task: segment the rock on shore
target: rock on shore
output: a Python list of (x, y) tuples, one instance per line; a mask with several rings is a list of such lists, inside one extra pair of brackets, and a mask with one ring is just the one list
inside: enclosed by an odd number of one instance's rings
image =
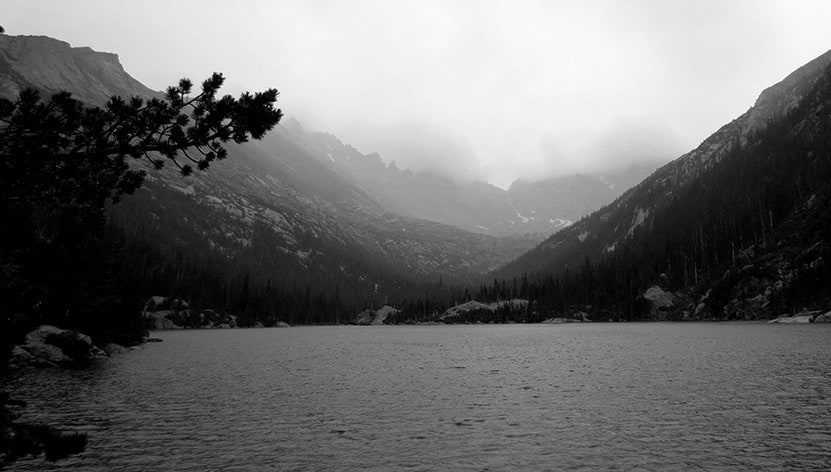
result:
[(768, 322), (768, 323), (783, 324), (796, 324), (819, 323), (826, 323), (831, 322), (831, 311), (823, 314), (823, 310), (817, 310), (813, 311), (806, 311), (792, 315), (782, 315)]
[[(196, 329), (222, 329), (242, 327), (246, 327), (247, 325), (240, 326), (237, 316), (220, 312), (210, 309), (194, 309), (187, 302), (173, 297), (153, 296), (146, 303), (142, 314), (147, 328), (151, 330)], [(278, 320), (274, 320), (269, 325), (277, 327), (288, 327), (288, 323)], [(251, 327), (263, 327), (262, 323), (256, 323)]]
[(42, 325), (26, 335), (24, 343), (13, 347), (10, 364), (17, 367), (26, 365), (43, 366), (74, 365), (88, 362), (96, 358), (106, 357), (108, 353), (94, 345), (90, 337), (80, 332), (63, 329), (50, 325)]
[(355, 324), (360, 325), (382, 325), (388, 316), (399, 312), (399, 310), (388, 305), (385, 305), (377, 310), (368, 309), (356, 315)]

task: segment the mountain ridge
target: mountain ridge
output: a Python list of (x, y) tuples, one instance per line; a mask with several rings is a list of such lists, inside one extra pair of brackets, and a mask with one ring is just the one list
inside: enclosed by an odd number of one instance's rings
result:
[[(550, 270), (558, 266), (562, 267), (565, 262), (557, 262), (558, 256), (553, 252), (556, 247), (569, 246), (564, 252), (575, 251), (575, 246), (583, 243), (588, 238), (593, 238), (598, 228), (587, 224), (593, 217), (607, 222), (615, 214), (616, 227), (603, 229), (611, 231), (613, 237), (608, 237), (603, 247), (610, 248), (622, 239), (631, 235), (635, 228), (649, 224), (649, 215), (658, 206), (665, 205), (668, 198), (672, 197), (674, 192), (690, 184), (695, 178), (721, 160), (732, 148), (746, 141), (748, 134), (758, 130), (761, 123), (785, 112), (817, 79), (817, 71), (831, 64), (831, 50), (789, 74), (786, 78), (762, 92), (755, 103), (761, 104), (762, 110), (757, 110), (753, 107), (712, 134), (697, 147), (658, 169), (652, 174), (608, 205), (574, 224), (566, 231), (553, 235), (528, 254), (523, 256), (496, 273), (511, 277), (542, 270)], [(656, 195), (650, 202), (652, 208), (642, 208), (632, 203), (633, 197), (643, 193)], [(770, 104), (774, 96), (780, 108), (773, 109)], [(596, 259), (602, 255), (595, 252), (586, 255)], [(570, 265), (574, 266), (576, 261), (571, 259)]]
[(320, 156), (326, 156), (323, 162), (352, 179), (361, 188), (374, 197), (385, 210), (407, 216), (456, 226), (468, 231), (498, 236), (523, 236), (540, 240), (566, 227), (574, 221), (611, 200), (644, 177), (658, 165), (649, 164), (635, 165), (607, 175), (577, 174), (533, 181), (516, 180), (508, 189), (502, 189), (486, 182), (474, 181), (461, 183), (440, 174), (399, 169), (393, 161), (387, 165), (377, 153), (364, 154), (329, 133), (305, 131), (300, 123), (289, 120), (288, 128)]
[[(112, 218), (129, 235), (137, 235), (139, 247), (154, 246), (162, 252), (160, 264), (170, 273), (181, 273), (180, 264), (203, 270), (219, 261), (228, 266), (219, 271), (235, 283), (240, 273), (257, 286), (281, 286), (289, 290), (337, 293), (359, 305), (394, 294), (420, 290), (420, 284), (469, 280), (495, 268), (531, 247), (534, 241), (517, 238), (501, 238), (467, 232), (454, 227), (393, 214), (346, 175), (323, 164), (326, 158), (316, 155), (307, 143), (278, 126), (261, 141), (229, 146), (230, 158), (212, 164), (210, 169), (184, 178), (169, 166), (159, 172), (141, 160), (131, 162), (148, 172), (143, 188), (108, 210)], [(34, 86), (44, 94), (65, 90), (87, 104), (100, 105), (113, 94), (155, 96), (159, 95), (134, 79), (117, 63), (117, 55), (98, 53), (88, 48), (74, 48), (64, 42), (44, 37), (13, 37), (0, 35), (0, 75), (6, 85), (0, 93), (12, 100), (21, 89)], [(197, 293), (200, 288), (178, 282), (173, 285)]]
[(147, 97), (161, 95), (142, 84), (127, 74), (120, 62), (117, 54), (96, 51), (88, 47), (72, 47), (69, 43), (45, 36), (16, 36), (0, 34), (0, 80), (0, 95), (13, 98), (24, 88), (31, 87), (52, 94), (64, 89), (83, 102), (101, 106), (113, 95), (119, 95), (123, 97), (138, 96)]
[(680, 316), (750, 319), (777, 316), (776, 310), (791, 309), (799, 298), (822, 309), (828, 291), (814, 289), (814, 295), (798, 295), (803, 285), (816, 288), (816, 281), (828, 280), (823, 259), (828, 257), (825, 226), (831, 226), (828, 215), (817, 209), (831, 191), (819, 176), (828, 174), (828, 150), (823, 141), (830, 105), (831, 57), (830, 50), (762, 92), (752, 108), (722, 127), (689, 152), (661, 168), (608, 205), (575, 223), (493, 274), (505, 278), (528, 276), (537, 282), (583, 294), (572, 298), (591, 305), (586, 294), (629, 307), (629, 316), (638, 316), (632, 303), (637, 294), (656, 284), (676, 291)]

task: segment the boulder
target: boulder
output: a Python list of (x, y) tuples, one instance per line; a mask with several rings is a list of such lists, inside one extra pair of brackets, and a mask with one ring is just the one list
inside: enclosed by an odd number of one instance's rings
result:
[(652, 305), (661, 308), (670, 308), (674, 305), (672, 295), (658, 286), (651, 286), (643, 295), (644, 299), (648, 300)]
[(25, 337), (25, 341), (27, 345), (44, 344), (48, 336), (53, 335), (60, 335), (68, 331), (51, 325), (42, 325), (37, 328), (29, 332)]
[(375, 311), (375, 316), (371, 323), (373, 325), (382, 325), (386, 319), (390, 314), (394, 314), (400, 311), (388, 305), (385, 305), (379, 309)]
[(121, 354), (129, 351), (129, 349), (121, 345), (114, 343), (109, 343), (104, 346), (103, 350), (107, 355), (111, 356)]
[(283, 328), (287, 328), (291, 326), (287, 323), (283, 321), (278, 321), (275, 325), (275, 327)]
[(374, 318), (374, 310), (368, 309), (361, 312), (356, 315), (355, 324), (360, 325), (370, 325)]
[(20, 346), (14, 346), (10, 354), (9, 364), (12, 368), (24, 365), (29, 365), (33, 363), (37, 358), (32, 354), (25, 350)]
[(831, 311), (816, 316), (813, 320), (814, 323), (831, 323)]
[(13, 355), (15, 360), (29, 364), (42, 366), (47, 365), (66, 365), (88, 361), (93, 358), (105, 356), (104, 352), (94, 345), (90, 337), (78, 332), (66, 330), (49, 325), (43, 325), (25, 335), (25, 344), (13, 348)]
[(72, 359), (64, 354), (62, 350), (56, 346), (45, 344), (36, 344), (20, 346), (34, 357), (33, 361), (39, 365), (68, 365), (73, 363)]
[(486, 304), (475, 300), (471, 300), (451, 307), (446, 310), (439, 319), (444, 322), (451, 321), (456, 318), (469, 312), (484, 311), (497, 312), (495, 311), (504, 309), (513, 310), (520, 310), (528, 306), (528, 300), (522, 299), (513, 299), (494, 302)]
[(399, 310), (387, 305), (385, 305), (377, 310), (369, 309), (363, 311), (357, 314), (354, 321), (355, 324), (364, 326), (369, 325), (382, 325), (388, 316), (399, 312)]
[(552, 318), (548, 318), (541, 323), (550, 324), (573, 323), (579, 322), (578, 320), (571, 318), (559, 317), (556, 317)]
[(813, 315), (809, 315), (799, 314), (801, 315), (787, 316), (781, 316), (773, 320), (771, 320), (767, 323), (786, 324), (795, 324), (810, 323)]
[(485, 304), (475, 300), (471, 300), (460, 304), (459, 304), (447, 309), (440, 318), (442, 320), (460, 315), (472, 311), (483, 310), (496, 311), (496, 304)]
[(189, 304), (183, 300), (170, 297), (158, 296), (152, 296), (146, 301), (144, 311), (155, 311), (171, 309), (180, 310), (189, 308)]
[(173, 312), (167, 310), (151, 312), (145, 312), (145, 319), (147, 322), (148, 329), (155, 330), (181, 329), (181, 326), (177, 325), (171, 320), (166, 317)]
[(658, 285), (650, 287), (642, 296), (648, 304), (651, 317), (655, 319), (667, 319), (667, 312), (674, 307), (673, 295), (665, 291)]
[(145, 305), (145, 309), (148, 310), (152, 309), (156, 307), (160, 307), (164, 305), (167, 300), (167, 297), (161, 296), (153, 296), (149, 298)]

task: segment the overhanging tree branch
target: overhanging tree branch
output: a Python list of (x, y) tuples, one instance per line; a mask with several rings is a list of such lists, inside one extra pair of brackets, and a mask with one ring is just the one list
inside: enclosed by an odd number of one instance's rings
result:
[[(63, 189), (63, 193), (78, 194), (101, 204), (108, 199), (115, 201), (122, 193), (130, 193), (141, 185), (144, 174), (130, 169), (126, 162), (127, 158), (146, 158), (157, 170), (170, 160), (184, 176), (192, 172), (191, 163), (201, 170), (207, 169), (212, 161), (228, 156), (224, 145), (230, 141), (244, 144), (249, 138), (260, 139), (280, 121), (283, 112), (274, 107), (279, 94), (275, 89), (254, 93), (244, 93), (237, 99), (227, 95), (217, 99), (217, 93), (225, 80), (221, 74), (216, 73), (201, 83), (201, 93), (191, 97), (192, 83), (187, 79), (182, 79), (177, 86), (168, 88), (163, 99), (133, 97), (127, 100), (117, 97), (111, 98), (103, 108), (87, 107), (64, 92), (53, 95), (48, 101), (42, 101), (38, 92), (30, 89), (22, 91), (16, 101), (0, 100), (0, 183), (18, 193), (25, 190), (23, 182), (33, 194), (54, 195), (46, 189)], [(87, 187), (73, 189), (73, 185)], [(189, 153), (194, 148), (198, 154)]]

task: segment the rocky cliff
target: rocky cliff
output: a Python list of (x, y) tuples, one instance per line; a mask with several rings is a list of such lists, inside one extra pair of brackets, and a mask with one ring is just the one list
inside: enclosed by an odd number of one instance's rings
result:
[(146, 97), (157, 94), (126, 73), (116, 54), (95, 51), (87, 47), (72, 47), (68, 43), (43, 36), (20, 36), (0, 35), (0, 96), (9, 97), (16, 97), (22, 89), (29, 87), (41, 90), (47, 95), (63, 90), (71, 92), (75, 98), (90, 104), (103, 105), (112, 95), (119, 95), (123, 97), (138, 96)]

